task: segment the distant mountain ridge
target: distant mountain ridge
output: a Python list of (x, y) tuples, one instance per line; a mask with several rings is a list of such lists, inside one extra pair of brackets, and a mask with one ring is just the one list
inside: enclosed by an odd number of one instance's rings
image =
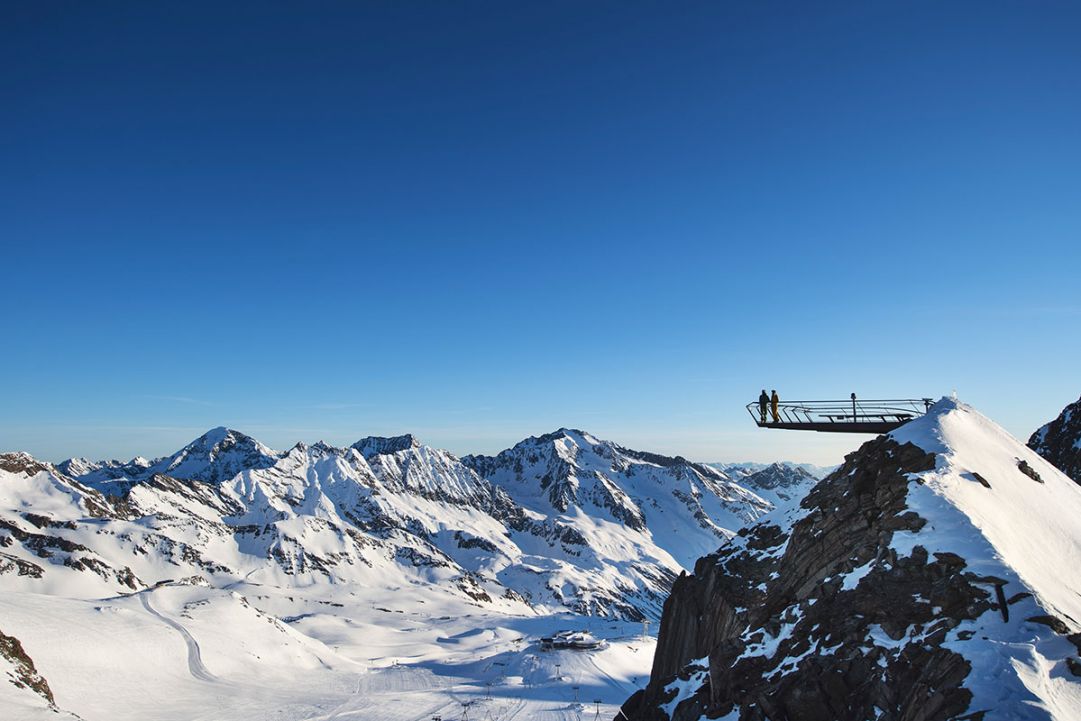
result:
[(594, 516), (605, 517), (637, 531), (649, 532), (683, 564), (692, 562), (699, 549), (715, 546), (730, 537), (735, 529), (771, 510), (771, 505), (715, 468), (674, 457), (631, 450), (580, 430), (564, 428), (552, 433), (526, 439), (495, 456), (463, 456), (462, 462), (509, 493), (525, 507), (541, 513), (566, 512), (574, 505)]
[(54, 466), (21, 454), (0, 454), (0, 572), (39, 593), (58, 587), (78, 596), (138, 589), (178, 576), (201, 576), (222, 587), (243, 578), (276, 584), (414, 581), (437, 586), (481, 604), (522, 610), (566, 607), (584, 613), (631, 618), (656, 616), (673, 579), (700, 555), (714, 550), (740, 527), (770, 510), (772, 503), (718, 469), (674, 457), (628, 449), (578, 430), (564, 429), (525, 440), (495, 456), (457, 456), (422, 444), (415, 436), (367, 437), (348, 447), (299, 443), (286, 451), (277, 451), (238, 431), (219, 426), (166, 457), (123, 462), (70, 459)]
[(713, 462), (706, 464), (718, 469), (735, 478), (739, 478), (765, 469), (773, 465), (801, 469), (817, 479), (822, 479), (838, 468), (838, 465), (823, 466), (810, 463), (787, 461), (783, 460), (765, 463), (761, 462)]

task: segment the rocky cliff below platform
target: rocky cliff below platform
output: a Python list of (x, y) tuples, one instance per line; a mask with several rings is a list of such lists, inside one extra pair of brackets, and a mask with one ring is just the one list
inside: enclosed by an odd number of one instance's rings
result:
[(1081, 558), (1081, 494), (1077, 485), (980, 414), (957, 401), (943, 400), (925, 417), (864, 445), (810, 492), (802, 503), (745, 529), (717, 553), (699, 559), (692, 575), (679, 577), (665, 606), (650, 684), (624, 704), (623, 713), (632, 721), (719, 719), (812, 721), (1081, 718), (1081, 634), (1081, 578), (1076, 561)]

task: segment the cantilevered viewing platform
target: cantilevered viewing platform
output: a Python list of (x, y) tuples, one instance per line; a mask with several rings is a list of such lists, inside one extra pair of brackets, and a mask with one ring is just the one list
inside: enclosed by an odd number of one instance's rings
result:
[(854, 392), (848, 400), (824, 401), (782, 401), (777, 404), (775, 414), (772, 405), (767, 405), (764, 414), (758, 401), (745, 406), (756, 424), (762, 428), (842, 433), (880, 434), (889, 432), (909, 421), (925, 414), (933, 402), (930, 398), (879, 400), (858, 400)]

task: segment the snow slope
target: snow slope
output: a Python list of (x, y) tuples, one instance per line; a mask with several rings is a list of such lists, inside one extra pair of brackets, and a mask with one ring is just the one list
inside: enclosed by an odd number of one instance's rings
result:
[[(931, 551), (958, 553), (976, 573), (1006, 580), (1011, 593), (1032, 593), (1010, 609), (1010, 621), (1004, 628), (996, 622), (994, 641), (966, 645), (964, 655), (974, 664), (967, 685), (975, 694), (973, 707), (992, 706), (1004, 714), (1008, 709), (1035, 717), (1031, 704), (1040, 704), (1051, 719), (1081, 719), (1081, 684), (1066, 662), (1077, 657), (1078, 649), (1060, 636), (1026, 620), (1038, 616), (1056, 617), (1067, 634), (1081, 630), (1081, 487), (998, 425), (959, 400), (942, 399), (925, 418), (906, 425), (890, 434), (897, 442), (909, 442), (937, 456), (936, 469), (920, 474), (918, 483), (909, 493), (909, 507), (928, 520), (928, 526), (916, 533), (895, 535), (894, 547), (903, 552), (918, 542)], [(971, 627), (986, 634), (986, 623), (976, 622)], [(1020, 470), (1021, 461), (1031, 469), (1030, 474)]]

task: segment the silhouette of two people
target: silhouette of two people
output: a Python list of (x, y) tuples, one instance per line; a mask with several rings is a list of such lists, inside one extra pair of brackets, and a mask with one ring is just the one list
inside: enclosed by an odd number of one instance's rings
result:
[(762, 389), (759, 399), (759, 403), (761, 422), (766, 424), (767, 420), (767, 410), (771, 413), (773, 422), (776, 423), (780, 421), (778, 411), (779, 397), (776, 390), (772, 390), (772, 395), (767, 395), (766, 390)]

